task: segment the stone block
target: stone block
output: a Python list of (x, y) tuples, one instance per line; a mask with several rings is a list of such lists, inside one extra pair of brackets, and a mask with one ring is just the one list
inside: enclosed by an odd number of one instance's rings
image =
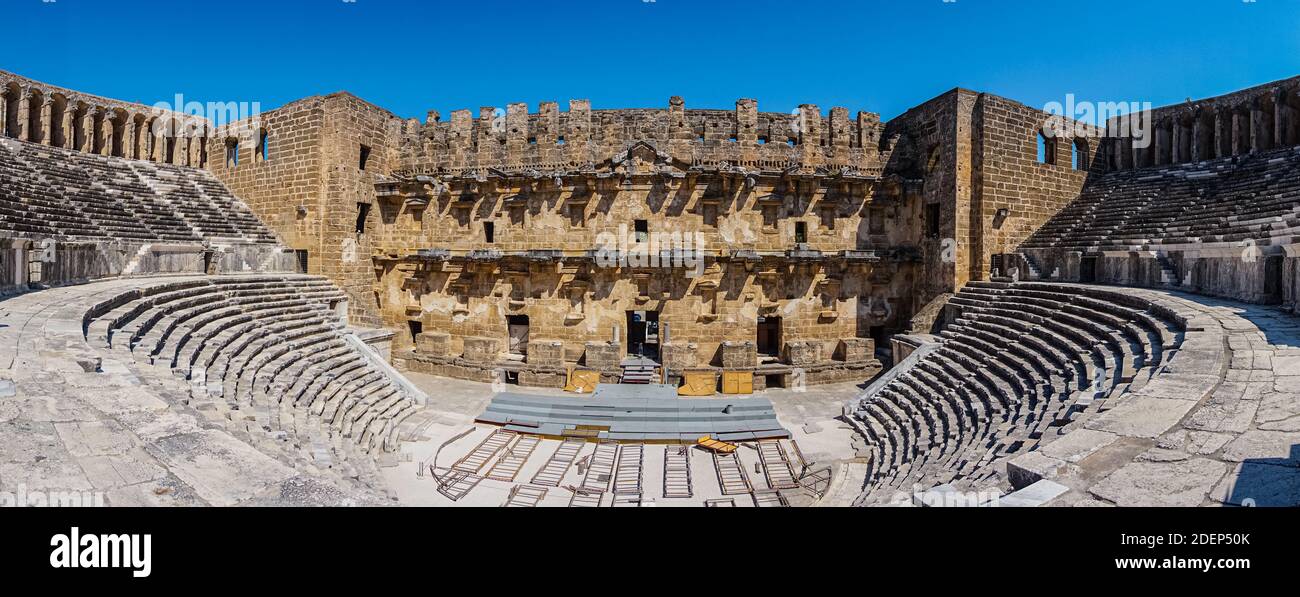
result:
[(450, 355), (451, 338), (450, 334), (443, 332), (427, 332), (419, 334), (416, 338), (415, 347), (415, 351), (420, 354), (437, 357), (446, 357)]
[(662, 346), (662, 355), (663, 363), (669, 370), (678, 371), (694, 368), (698, 366), (698, 345), (694, 343), (670, 343)]
[(564, 363), (564, 342), (547, 340), (530, 341), (527, 348), (527, 355), (526, 362), (531, 365), (546, 367), (562, 367)]
[(752, 342), (736, 342), (728, 341), (721, 344), (722, 364), (725, 369), (751, 369), (757, 367), (757, 358), (756, 345)]
[(820, 342), (812, 341), (787, 342), (785, 349), (788, 364), (795, 366), (809, 366), (819, 364), (822, 360), (822, 346)]
[(873, 360), (875, 352), (875, 343), (874, 339), (866, 338), (847, 338), (841, 340), (839, 351), (841, 360), (852, 363)]
[(606, 342), (590, 342), (586, 344), (585, 359), (585, 364), (588, 368), (602, 371), (620, 368), (621, 362), (621, 344)]
[(469, 337), (464, 339), (464, 360), (474, 363), (492, 363), (496, 361), (500, 355), (501, 349), (501, 340), (493, 338)]

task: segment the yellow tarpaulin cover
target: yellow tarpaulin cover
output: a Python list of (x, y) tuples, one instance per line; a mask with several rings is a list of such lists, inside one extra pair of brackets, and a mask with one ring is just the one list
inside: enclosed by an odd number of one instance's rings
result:
[(570, 374), (568, 383), (565, 388), (565, 391), (574, 393), (585, 394), (589, 394), (595, 391), (600, 382), (600, 371), (584, 370), (574, 370)]
[(713, 439), (711, 436), (703, 436), (697, 441), (698, 445), (706, 449), (725, 454), (733, 453), (738, 449), (737, 445)]
[(723, 372), (723, 394), (734, 395), (748, 395), (753, 394), (753, 372)]
[(704, 397), (716, 395), (717, 383), (717, 377), (715, 373), (711, 371), (704, 371), (702, 372), (685, 372), (683, 375), (683, 384), (678, 393), (679, 396), (696, 397)]

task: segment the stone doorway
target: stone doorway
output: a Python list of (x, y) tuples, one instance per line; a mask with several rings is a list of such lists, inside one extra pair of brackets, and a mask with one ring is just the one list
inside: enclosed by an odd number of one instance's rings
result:
[(1080, 265), (1080, 283), (1095, 283), (1097, 278), (1097, 270), (1099, 259), (1097, 256), (1086, 256), (1081, 258)]
[(642, 357), (658, 361), (660, 356), (659, 333), (659, 313), (654, 311), (628, 311), (627, 316), (628, 344), (628, 357)]
[(756, 350), (759, 356), (778, 358), (780, 357), (782, 341), (782, 319), (778, 317), (760, 317), (758, 320), (756, 346)]
[(529, 340), (530, 324), (529, 317), (524, 315), (507, 316), (509, 341), (508, 348), (508, 354), (526, 357)]
[(1283, 274), (1285, 258), (1281, 256), (1272, 256), (1265, 259), (1265, 275), (1264, 286), (1265, 300), (1266, 304), (1282, 304), (1284, 300), (1283, 291)]

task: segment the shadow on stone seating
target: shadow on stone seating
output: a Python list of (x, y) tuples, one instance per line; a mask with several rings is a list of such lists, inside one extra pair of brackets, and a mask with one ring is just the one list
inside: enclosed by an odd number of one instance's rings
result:
[(1242, 462), (1236, 477), (1227, 493), (1226, 504), (1232, 506), (1275, 507), (1293, 507), (1300, 506), (1300, 444), (1291, 445), (1290, 458), (1248, 459)]

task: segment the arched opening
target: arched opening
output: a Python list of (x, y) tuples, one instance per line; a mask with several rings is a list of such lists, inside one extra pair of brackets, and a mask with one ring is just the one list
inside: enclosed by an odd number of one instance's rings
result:
[(1215, 120), (1214, 113), (1209, 110), (1202, 110), (1197, 113), (1194, 129), (1195, 143), (1194, 160), (1203, 161), (1215, 158)]
[(3, 124), (3, 134), (8, 137), (17, 138), (20, 121), (20, 116), (21, 90), (16, 84), (12, 83), (4, 90), (3, 95), (5, 106), (5, 116)]
[(1233, 112), (1234, 128), (1233, 126), (1234, 147), (1233, 154), (1246, 154), (1250, 153), (1252, 149), (1251, 140), (1251, 122), (1249, 111), (1239, 110)]
[(255, 149), (255, 159), (259, 162), (265, 162), (269, 161), (269, 132), (264, 128), (258, 130), (258, 143)]
[(40, 90), (32, 89), (28, 97), (27, 140), (34, 143), (39, 143), (43, 141), (45, 132), (42, 125), (42, 113), (44, 109), (45, 98), (43, 93)]
[(1055, 147), (1054, 140), (1050, 138), (1044, 133), (1040, 131), (1037, 135), (1037, 161), (1042, 164), (1053, 164), (1056, 162), (1055, 155)]
[(1174, 163), (1184, 163), (1192, 161), (1193, 133), (1193, 128), (1189, 123), (1179, 120), (1175, 120), (1173, 124), (1175, 132), (1173, 136), (1175, 143), (1174, 149), (1175, 153)]
[(91, 153), (102, 155), (105, 150), (106, 130), (109, 125), (107, 115), (105, 111), (101, 109), (94, 112), (92, 123), (91, 142), (92, 140)]
[(67, 135), (68, 131), (65, 127), (65, 123), (67, 115), (67, 101), (65, 97), (61, 95), (56, 94), (52, 96), (52, 101), (50, 124), (50, 142), (52, 146), (62, 148), (67, 147)]
[(1216, 146), (1216, 157), (1227, 157), (1233, 155), (1233, 117), (1231, 112), (1227, 110), (1217, 110), (1215, 114), (1216, 122), (1215, 126)]
[(1155, 146), (1156, 150), (1155, 161), (1154, 165), (1159, 166), (1168, 165), (1173, 162), (1173, 122), (1166, 120), (1158, 126)]
[(1086, 140), (1080, 138), (1074, 140), (1072, 144), (1072, 168), (1077, 171), (1084, 171), (1089, 169), (1089, 147)]
[(81, 151), (85, 147), (86, 137), (85, 123), (86, 107), (80, 103), (72, 108), (72, 125), (71, 140), (72, 144), (71, 149)]
[(232, 169), (238, 166), (239, 156), (239, 142), (237, 138), (233, 137), (228, 137), (225, 142), (225, 166)]
[(120, 110), (114, 110), (110, 121), (112, 135), (110, 151), (111, 155), (115, 157), (125, 157), (126, 142), (125, 138), (127, 119), (126, 111)]
[(1275, 138), (1275, 103), (1271, 94), (1266, 94), (1257, 99), (1257, 108), (1259, 112), (1258, 122), (1253, 124), (1257, 127), (1256, 134), (1256, 148), (1260, 151), (1268, 151), (1276, 147)]
[(1290, 89), (1282, 93), (1282, 109), (1284, 137), (1283, 142), (1286, 146), (1293, 146), (1300, 143), (1300, 99), (1296, 89)]

